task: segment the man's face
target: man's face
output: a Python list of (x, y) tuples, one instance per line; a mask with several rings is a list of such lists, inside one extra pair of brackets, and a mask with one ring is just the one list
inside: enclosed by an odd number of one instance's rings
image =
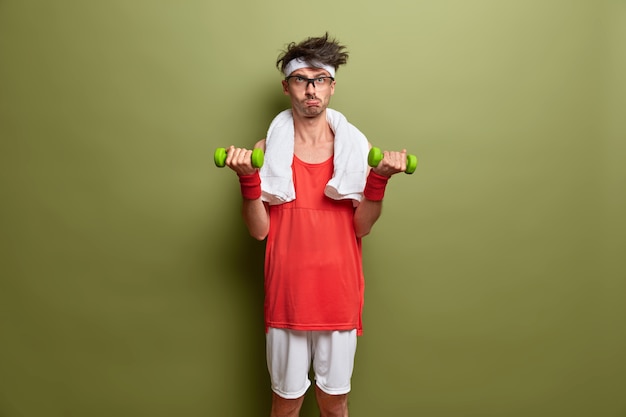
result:
[(300, 68), (291, 73), (289, 79), (282, 81), (284, 94), (290, 96), (292, 105), (293, 111), (304, 117), (315, 117), (323, 113), (328, 106), (330, 101), (330, 97), (334, 94), (335, 81), (329, 78), (325, 79), (326, 83), (308, 82), (307, 79), (318, 79), (322, 77), (330, 77), (330, 74), (325, 70), (317, 68)]

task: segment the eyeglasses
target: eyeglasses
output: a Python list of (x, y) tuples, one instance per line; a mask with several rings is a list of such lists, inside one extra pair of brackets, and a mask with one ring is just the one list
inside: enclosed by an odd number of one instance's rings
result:
[(334, 80), (334, 77), (324, 76), (311, 79), (296, 75), (294, 76), (287, 76), (285, 79), (286, 81), (292, 83), (290, 84), (299, 88), (307, 88), (310, 83), (316, 88), (325, 88), (331, 85)]

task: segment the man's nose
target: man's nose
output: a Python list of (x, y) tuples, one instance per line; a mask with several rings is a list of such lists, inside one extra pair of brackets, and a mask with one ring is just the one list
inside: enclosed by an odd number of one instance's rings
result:
[(315, 93), (315, 85), (313, 80), (308, 80), (307, 83), (305, 90), (308, 93)]

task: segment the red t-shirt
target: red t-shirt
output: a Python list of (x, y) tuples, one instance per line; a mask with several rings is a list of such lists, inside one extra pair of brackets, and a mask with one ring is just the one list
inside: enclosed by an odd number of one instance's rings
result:
[(362, 331), (362, 312), (364, 288), (364, 279), (362, 269), (361, 240), (356, 237), (353, 222), (354, 210), (352, 200), (333, 200), (323, 194), (326, 184), (333, 174), (333, 157), (320, 164), (305, 163), (294, 156), (292, 169), (296, 195), (295, 201), (269, 207), (270, 229), (267, 241), (265, 260), (265, 327), (283, 328), (297, 330), (356, 330), (359, 335)]

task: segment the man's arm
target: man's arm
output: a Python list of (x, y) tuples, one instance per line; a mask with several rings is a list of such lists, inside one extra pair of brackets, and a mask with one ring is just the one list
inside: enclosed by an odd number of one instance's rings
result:
[(359, 204), (355, 210), (354, 219), (354, 227), (357, 238), (361, 238), (370, 233), (371, 229), (382, 213), (382, 201), (372, 201), (364, 198)]
[(260, 241), (265, 239), (269, 232), (269, 214), (267, 205), (259, 199), (252, 200), (244, 199), (242, 206), (242, 216), (251, 236)]
[[(264, 240), (269, 232), (269, 211), (267, 205), (260, 199), (260, 180), (258, 177), (258, 169), (253, 167), (251, 161), (251, 157), (252, 151), (242, 148), (237, 148), (230, 146), (227, 151), (226, 165), (238, 174), (242, 188), (243, 199), (242, 208), (242, 216), (251, 236), (258, 240)], [(254, 149), (259, 148), (264, 150), (265, 144), (265, 140), (261, 140), (255, 144)], [(252, 194), (259, 194), (257, 195), (247, 195), (249, 189), (253, 190)], [(258, 193), (256, 191), (258, 186)]]
[(399, 152), (394, 152), (384, 151), (382, 160), (377, 167), (371, 168), (367, 181), (363, 199), (355, 210), (354, 219), (354, 225), (356, 236), (360, 238), (369, 234), (372, 228), (382, 213), (382, 199), (387, 180), (393, 175), (406, 170), (406, 150)]

